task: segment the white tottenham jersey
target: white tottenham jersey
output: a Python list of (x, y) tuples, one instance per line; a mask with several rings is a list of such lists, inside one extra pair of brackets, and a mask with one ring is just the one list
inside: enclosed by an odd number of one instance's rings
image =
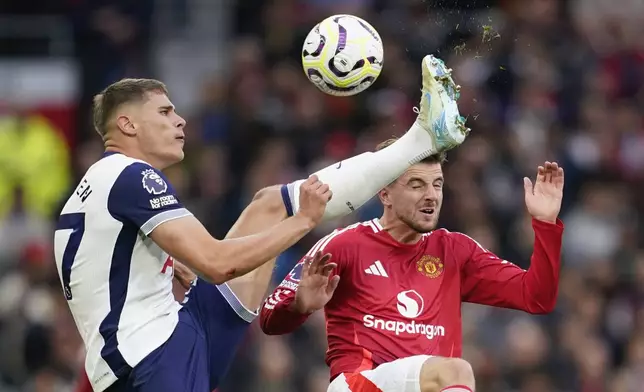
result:
[(84, 341), (87, 352), (85, 367), (94, 391), (101, 392), (127, 373), (146, 356), (167, 341), (176, 327), (181, 306), (174, 298), (172, 290), (173, 260), (147, 236), (159, 225), (170, 220), (191, 215), (181, 204), (163, 174), (146, 163), (120, 154), (106, 153), (105, 157), (91, 166), (62, 210), (55, 233), (55, 258), (64, 293), (79, 331)]

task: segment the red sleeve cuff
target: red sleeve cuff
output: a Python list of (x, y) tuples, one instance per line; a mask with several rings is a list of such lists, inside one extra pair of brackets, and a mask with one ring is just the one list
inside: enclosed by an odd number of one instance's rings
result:
[(277, 305), (275, 310), (279, 312), (284, 312), (288, 314), (288, 318), (289, 324), (294, 324), (299, 325), (303, 324), (310, 315), (311, 314), (303, 314), (296, 311), (292, 309), (290, 305), (295, 301), (295, 296), (287, 298)]
[(564, 229), (564, 225), (563, 221), (557, 218), (555, 223), (547, 222), (532, 218), (532, 225), (535, 230), (551, 230), (560, 233), (562, 233)]

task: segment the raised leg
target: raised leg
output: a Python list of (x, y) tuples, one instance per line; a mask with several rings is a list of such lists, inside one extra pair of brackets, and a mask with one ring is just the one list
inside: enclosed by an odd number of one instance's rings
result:
[[(460, 115), (457, 107), (458, 89), (450, 75), (451, 70), (447, 69), (442, 61), (430, 55), (424, 58), (421, 67), (423, 77), (422, 96), (418, 111), (418, 118), (401, 138), (389, 146), (376, 152), (367, 152), (329, 166), (315, 173), (323, 183), (328, 184), (333, 193), (333, 197), (326, 206), (325, 219), (331, 219), (347, 215), (368, 201), (380, 190), (392, 182), (412, 165), (433, 154), (456, 147), (463, 142), (469, 130), (465, 128), (463, 119)], [(266, 188), (258, 192), (251, 203), (243, 212), (225, 238), (231, 238), (249, 235), (269, 228), (297, 211), (299, 206), (299, 186), (305, 180), (300, 180), (282, 187), (278, 186)], [(255, 310), (260, 306), (268, 288), (275, 262), (272, 260), (256, 270), (228, 282), (228, 286), (248, 310)]]
[[(242, 213), (236, 222), (227, 234), (225, 238), (235, 238), (250, 235), (269, 228), (283, 220), (287, 217), (287, 210), (283, 202), (279, 185), (260, 190)], [(227, 284), (243, 305), (249, 310), (254, 311), (260, 307), (268, 289), (276, 259), (272, 259), (261, 267), (243, 276), (231, 280)]]

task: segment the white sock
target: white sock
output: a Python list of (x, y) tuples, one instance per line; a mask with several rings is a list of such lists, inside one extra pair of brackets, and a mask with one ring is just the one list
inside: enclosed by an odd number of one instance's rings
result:
[[(327, 205), (324, 217), (327, 220), (347, 215), (367, 202), (383, 188), (395, 180), (410, 166), (437, 152), (433, 140), (426, 130), (414, 123), (407, 133), (391, 145), (377, 152), (367, 152), (329, 166), (315, 173), (323, 183), (328, 184), (333, 193), (333, 198)], [(299, 204), (299, 186), (305, 180), (299, 180), (282, 187), (282, 194), (289, 216), (298, 211)]]

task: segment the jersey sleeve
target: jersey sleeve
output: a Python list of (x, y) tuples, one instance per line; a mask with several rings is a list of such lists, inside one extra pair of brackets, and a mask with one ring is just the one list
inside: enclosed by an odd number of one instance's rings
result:
[(332, 272), (330, 276), (341, 275), (342, 270), (347, 258), (347, 251), (346, 247), (341, 245), (341, 239), (334, 239), (335, 232), (319, 240), (295, 266), (266, 300), (260, 312), (260, 326), (264, 333), (268, 335), (278, 335), (290, 333), (302, 325), (308, 318), (311, 314), (302, 314), (292, 310), (290, 306), (294, 301), (296, 292), (300, 281), (304, 260), (307, 256), (311, 256), (318, 251), (331, 254), (331, 261), (339, 265)]
[(532, 225), (535, 233), (535, 242), (529, 269), (526, 271), (512, 263), (497, 256), (484, 248), (473, 239), (463, 234), (455, 234), (455, 251), (462, 252), (462, 279), (461, 292), (463, 301), (474, 303), (520, 310), (535, 314), (541, 314), (550, 312), (555, 308), (558, 291), (563, 225), (559, 219), (555, 225), (533, 219)]
[(161, 172), (144, 163), (137, 162), (130, 165), (123, 170), (113, 185), (108, 198), (108, 209), (111, 215), (120, 221), (134, 224), (147, 236), (159, 225), (170, 220), (191, 215), (189, 211), (181, 204), (172, 186)]

